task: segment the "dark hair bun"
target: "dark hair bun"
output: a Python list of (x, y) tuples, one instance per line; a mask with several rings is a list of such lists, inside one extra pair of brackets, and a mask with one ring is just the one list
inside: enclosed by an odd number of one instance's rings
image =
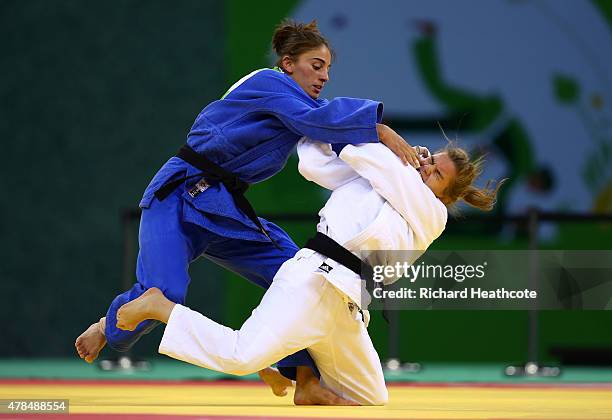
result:
[(333, 59), (334, 53), (330, 47), (328, 42), (318, 30), (316, 19), (307, 24), (297, 22), (289, 19), (284, 19), (275, 29), (272, 40), (272, 46), (279, 58), (277, 65), (280, 65), (283, 56), (287, 56), (294, 58), (307, 51), (319, 48), (321, 45), (325, 45), (330, 51)]
[[(287, 55), (288, 46), (289, 47), (298, 43), (308, 41), (317, 41), (317, 39), (325, 41), (318, 29), (316, 19), (307, 24), (297, 22), (290, 19), (284, 19), (276, 28), (273, 36), (272, 43), (273, 48), (278, 56)], [(319, 41), (318, 45), (325, 42)]]

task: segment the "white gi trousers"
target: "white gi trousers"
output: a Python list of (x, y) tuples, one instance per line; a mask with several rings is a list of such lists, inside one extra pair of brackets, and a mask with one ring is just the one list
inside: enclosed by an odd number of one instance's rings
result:
[(349, 305), (349, 299), (324, 278), (317, 269), (326, 258), (320, 254), (304, 248), (282, 265), (257, 308), (239, 330), (234, 330), (217, 323), (199, 313), (177, 303), (171, 314), (159, 347), (159, 352), (173, 358), (203, 367), (231, 374), (242, 375), (254, 373), (301, 349), (307, 348), (321, 373), (321, 384), (340, 396), (363, 405), (384, 405), (388, 399), (381, 363), (356, 305)]

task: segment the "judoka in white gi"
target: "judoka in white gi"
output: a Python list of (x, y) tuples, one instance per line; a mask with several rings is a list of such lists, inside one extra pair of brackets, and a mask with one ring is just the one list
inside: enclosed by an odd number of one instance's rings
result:
[[(162, 354), (206, 368), (237, 375), (254, 373), (301, 349), (307, 348), (319, 368), (322, 384), (342, 397), (363, 405), (384, 405), (388, 398), (381, 363), (366, 329), (369, 317), (362, 299), (365, 283), (355, 272), (313, 250), (304, 248), (282, 265), (259, 305), (239, 330), (230, 329), (185, 306), (168, 301), (158, 289), (149, 289), (143, 296), (119, 309), (117, 327), (130, 330), (146, 319), (154, 319), (168, 323), (158, 350)], [(360, 257), (369, 250), (425, 250), (444, 230), (447, 219), (447, 209), (442, 200), (449, 204), (461, 198), (483, 209), (492, 207), (497, 189), (478, 189), (470, 185), (478, 174), (480, 162), (473, 165), (461, 149), (453, 148), (454, 153), (444, 152), (428, 158), (419, 171), (403, 164), (388, 148), (380, 144), (346, 145), (338, 157), (330, 145), (303, 139), (298, 145), (299, 171), (305, 178), (333, 191), (321, 212), (317, 229)]]

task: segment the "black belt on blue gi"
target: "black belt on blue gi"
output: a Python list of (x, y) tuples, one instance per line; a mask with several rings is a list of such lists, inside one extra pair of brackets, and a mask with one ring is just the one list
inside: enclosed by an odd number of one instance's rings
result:
[[(220, 166), (194, 150), (189, 145), (185, 144), (177, 152), (176, 156), (193, 166), (201, 170), (202, 173), (174, 180), (165, 184), (154, 193), (157, 199), (162, 201), (184, 182), (189, 179), (198, 176), (203, 177), (206, 182), (210, 185), (219, 182), (223, 184), (232, 196), (236, 205), (259, 229), (278, 249), (282, 249), (270, 236), (259, 220), (252, 206), (243, 194), (249, 189), (249, 184), (238, 178), (238, 176)], [(197, 187), (189, 191), (192, 196), (204, 190)]]
[[(306, 242), (305, 247), (315, 251), (331, 259), (348, 268), (366, 281), (366, 288), (371, 294), (376, 285), (373, 279), (373, 270), (371, 266), (363, 261), (347, 249), (328, 236), (318, 231), (317, 234)], [(383, 300), (383, 309), (382, 314), (384, 319), (388, 322), (388, 314), (384, 299)], [(381, 285), (377, 287), (382, 287), (382, 283)]]

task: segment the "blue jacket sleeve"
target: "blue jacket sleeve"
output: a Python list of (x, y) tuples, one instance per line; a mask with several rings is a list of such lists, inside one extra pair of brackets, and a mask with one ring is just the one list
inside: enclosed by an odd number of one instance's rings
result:
[(353, 144), (378, 142), (376, 124), (382, 122), (383, 104), (373, 100), (345, 97), (339, 97), (330, 101), (311, 99), (289, 75), (271, 70), (265, 70), (257, 73), (227, 95), (226, 99), (236, 102), (236, 115), (243, 112), (245, 104), (249, 104), (248, 113), (259, 113), (276, 117), (289, 130), (299, 136), (306, 136), (314, 140), (327, 143), (344, 143)]
[(265, 111), (274, 115), (290, 130), (296, 134), (318, 141), (332, 144), (337, 143), (357, 144), (364, 143), (374, 143), (379, 141), (376, 128), (376, 124), (381, 122), (383, 110), (382, 103), (365, 99), (341, 97), (334, 99), (319, 107), (314, 107), (305, 101), (290, 95), (276, 95), (268, 98), (264, 101)]

